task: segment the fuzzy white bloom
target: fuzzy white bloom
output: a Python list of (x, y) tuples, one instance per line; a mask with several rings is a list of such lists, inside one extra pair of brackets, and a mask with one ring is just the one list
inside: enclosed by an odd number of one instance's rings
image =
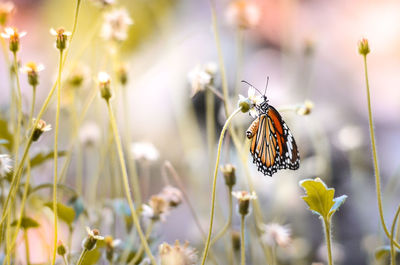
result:
[(134, 23), (134, 22), (129, 15), (128, 11), (123, 8), (115, 9), (108, 12), (104, 14), (104, 20), (101, 32), (101, 36), (106, 40), (123, 41), (127, 39), (128, 27)]
[(232, 191), (232, 195), (239, 200), (253, 200), (257, 199), (257, 194), (256, 196), (255, 192), (250, 193), (246, 191)]
[(99, 141), (101, 137), (101, 133), (100, 129), (96, 123), (92, 122), (86, 122), (81, 128), (79, 132), (79, 139), (82, 145), (91, 146), (95, 145)]
[(10, 27), (8, 27), (4, 29), (4, 33), (1, 33), (1, 36), (6, 39), (15, 38), (20, 38), (25, 36), (26, 34), (26, 32), (18, 32), (17, 29)]
[(43, 64), (37, 64), (33, 62), (29, 62), (25, 64), (25, 65), (20, 68), (21, 72), (26, 73), (26, 74), (36, 72), (36, 73), (44, 70), (45, 68)]
[(198, 65), (192, 70), (188, 73), (188, 79), (191, 86), (192, 92), (192, 97), (197, 93), (206, 89), (206, 87), (213, 84), (214, 80), (218, 70), (217, 64), (216, 64), (212, 62), (202, 65)]
[(109, 74), (103, 71), (102, 71), (98, 73), (97, 77), (97, 81), (101, 84), (109, 83), (111, 80), (111, 78)]
[(258, 112), (255, 107), (263, 102), (263, 100), (264, 100), (262, 96), (257, 94), (255, 89), (253, 87), (249, 87), (248, 91), (248, 95), (247, 98), (239, 94), (239, 99), (238, 104), (240, 105), (244, 103), (248, 106), (249, 112), (252, 117), (255, 118), (258, 116)]
[(170, 185), (166, 185), (168, 186), (164, 187), (160, 194), (160, 196), (164, 197), (169, 203), (169, 204), (171, 207), (175, 207), (182, 203), (183, 197), (182, 192), (177, 188), (174, 187)]
[(161, 222), (165, 221), (167, 216), (170, 212), (170, 206), (168, 201), (163, 197), (159, 195), (153, 195), (150, 199), (148, 205), (144, 204), (142, 206), (142, 216), (146, 219), (156, 220), (154, 221), (160, 220)]
[(97, 240), (104, 240), (104, 237), (100, 235), (99, 236), (99, 231), (97, 229), (93, 229), (93, 230), (88, 227), (86, 227), (86, 230), (88, 234), (88, 236), (93, 238)]
[(4, 154), (0, 154), (0, 177), (4, 177), (5, 176), (10, 172), (11, 172), (12, 168), (12, 161), (9, 156), (10, 155)]
[(263, 224), (261, 228), (263, 232), (261, 239), (264, 244), (271, 246), (277, 246), (284, 247), (288, 246), (291, 241), (291, 231), (289, 227), (284, 225), (281, 225), (277, 223), (271, 223), (267, 224)]
[(180, 241), (176, 241), (173, 247), (165, 242), (159, 246), (159, 253), (161, 261), (161, 265), (194, 265), (198, 262), (198, 257), (195, 249), (190, 247), (187, 241), (183, 246), (178, 242)]
[(132, 155), (135, 159), (139, 159), (153, 161), (157, 160), (159, 157), (159, 152), (153, 144), (149, 142), (136, 142), (131, 144), (131, 146), (130, 150), (132, 154)]

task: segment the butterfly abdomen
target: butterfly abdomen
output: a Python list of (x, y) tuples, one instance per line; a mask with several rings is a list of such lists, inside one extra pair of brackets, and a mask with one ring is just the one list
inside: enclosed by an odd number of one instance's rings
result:
[(248, 139), (249, 139), (253, 138), (256, 134), (258, 130), (259, 122), (259, 117), (257, 117), (252, 123), (246, 132), (246, 135)]

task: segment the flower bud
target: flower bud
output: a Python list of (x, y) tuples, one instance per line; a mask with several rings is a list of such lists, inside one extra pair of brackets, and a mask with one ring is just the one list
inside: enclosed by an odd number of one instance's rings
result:
[(68, 36), (71, 36), (71, 32), (65, 31), (65, 29), (61, 28), (54, 30), (53, 27), (50, 31), (50, 32), (52, 35), (58, 37), (56, 38), (56, 42), (55, 44), (56, 48), (62, 51), (67, 48), (68, 44)]
[(13, 3), (8, 1), (9, 2), (0, 2), (0, 24), (1, 26), (5, 26), (8, 21), (10, 16), (13, 12), (15, 9), (15, 7)]
[(238, 106), (240, 107), (242, 112), (245, 113), (249, 111), (250, 111), (250, 110), (253, 106), (253, 105), (252, 101), (248, 98), (241, 98), (240, 100), (239, 98)]
[[(38, 141), (40, 137), (43, 133), (43, 132), (50, 131), (51, 129), (51, 124), (47, 125), (45, 121), (41, 120), (39, 120), (37, 125), (33, 130), (33, 131), (32, 141)], [(33, 120), (33, 123), (35, 123), (35, 120)]]
[(1, 32), (1, 36), (6, 39), (9, 39), (9, 49), (14, 53), (16, 53), (19, 49), (20, 42), (20, 38), (26, 35), (26, 32), (21, 32), (20, 34), (16, 28), (14, 28), (8, 27), (3, 30), (6, 32), (2, 33)]
[(118, 79), (119, 81), (123, 86), (127, 84), (128, 78), (127, 66), (125, 64), (121, 64), (118, 69), (117, 72)]
[(225, 180), (225, 184), (229, 187), (233, 187), (236, 183), (236, 176), (235, 172), (236, 168), (231, 164), (227, 164), (223, 166), (221, 166), (221, 170), (223, 174)]
[(66, 248), (61, 240), (59, 240), (57, 246), (57, 254), (61, 256), (64, 256), (67, 252)]
[(86, 230), (87, 230), (88, 236), (83, 240), (82, 245), (83, 248), (89, 251), (94, 249), (98, 240), (104, 240), (104, 237), (100, 236), (100, 234), (99, 230), (95, 229), (91, 230), (91, 229), (87, 227)]
[(232, 195), (238, 199), (238, 211), (240, 215), (244, 216), (248, 214), (250, 210), (250, 200), (253, 200), (257, 198), (257, 197), (254, 192), (250, 194), (249, 192), (245, 191), (235, 191), (237, 192), (232, 192)]
[(36, 87), (39, 83), (39, 72), (43, 70), (44, 68), (44, 66), (42, 64), (36, 65), (36, 63), (32, 62), (27, 62), (24, 67), (21, 68), (22, 72), (26, 73), (28, 77), (28, 82), (31, 86)]
[(103, 98), (107, 101), (111, 98), (112, 95), (111, 88), (110, 84), (111, 82), (110, 76), (105, 72), (99, 72), (98, 75), (98, 82), (100, 90), (101, 96)]
[(231, 233), (231, 237), (232, 245), (234, 251), (240, 251), (241, 245), (241, 237), (240, 232), (236, 231), (232, 231)]
[(370, 49), (369, 44), (367, 39), (364, 38), (362, 39), (358, 42), (358, 50), (360, 54), (366, 56), (369, 52), (370, 54)]

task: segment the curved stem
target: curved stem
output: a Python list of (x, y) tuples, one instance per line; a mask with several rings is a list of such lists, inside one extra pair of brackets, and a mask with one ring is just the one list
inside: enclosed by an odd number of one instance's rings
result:
[(328, 265), (333, 265), (332, 255), (331, 244), (331, 230), (330, 221), (326, 219), (323, 220), (323, 224), (325, 231), (325, 237), (327, 246), (328, 260)]
[(245, 215), (241, 215), (241, 265), (245, 265)]
[(86, 255), (88, 251), (87, 249), (83, 249), (78, 260), (77, 265), (81, 265), (83, 262), (84, 258)]
[(229, 116), (224, 125), (221, 132), (219, 140), (217, 153), (216, 162), (214, 173), (213, 183), (212, 190), (212, 195), (211, 208), (210, 221), (209, 230), (204, 250), (201, 264), (204, 265), (207, 258), (207, 255), (209, 250), (212, 232), (214, 215), (215, 207), (216, 187), (216, 183), (218, 171), (220, 157), (222, 144), (225, 133), (233, 117), (241, 111), (241, 110), (242, 109), (238, 108)]
[[(381, 190), (381, 185), (380, 170), (379, 172), (377, 153), (375, 139), (375, 135), (373, 123), (372, 111), (370, 95), (370, 90), (368, 77), (367, 60), (366, 54), (363, 56), (364, 62), (365, 77), (366, 83), (367, 105), (368, 109), (369, 125), (371, 140), (372, 149), (373, 155), (373, 159), (375, 175), (376, 192), (379, 212), (380, 219), (382, 227), (387, 237), (390, 239), (392, 238), (390, 234), (386, 225), (383, 213), (382, 199)], [(393, 244), (398, 248), (400, 248), (398, 241), (393, 241)]]
[(59, 62), (59, 66), (57, 82), (57, 95), (56, 118), (55, 124), (54, 145), (54, 169), (53, 192), (53, 201), (54, 223), (54, 237), (52, 265), (56, 264), (55, 263), (56, 256), (57, 250), (58, 222), (57, 199), (57, 189), (58, 167), (58, 145), (59, 123), (60, 110), (61, 98), (61, 80), (62, 68), (63, 52), (64, 51), (60, 50)]
[(17, 124), (16, 131), (14, 137), (14, 149), (15, 163), (15, 167), (17, 167), (18, 163), (18, 156), (20, 144), (20, 136), (22, 117), (22, 101), (21, 88), (19, 78), (18, 66), (17, 55), (15, 51), (13, 54), (14, 69), (14, 73), (16, 78), (17, 88)]
[(228, 219), (222, 230), (215, 236), (211, 242), (211, 246), (219, 239), (223, 236), (230, 227), (232, 222), (232, 212), (233, 208), (232, 197), (232, 188), (230, 185), (228, 188), (229, 207)]
[(141, 241), (146, 253), (150, 259), (152, 264), (155, 265), (157, 264), (151, 252), (148, 244), (146, 239), (140, 226), (139, 220), (132, 200), (127, 173), (125, 161), (122, 148), (121, 141), (112, 108), (111, 104), (108, 100), (106, 101), (109, 115), (112, 128), (116, 144), (122, 173), (125, 194), (127, 198), (131, 213), (133, 221)]
[[(128, 264), (133, 264), (133, 265), (137, 263), (141, 257), (143, 253), (144, 250), (143, 245), (141, 245), (138, 251), (135, 255), (131, 262)], [(148, 240), (151, 233), (154, 225), (154, 221), (151, 221), (148, 227), (147, 227), (145, 235), (146, 239), (147, 240)]]
[(395, 233), (394, 229), (395, 230), (396, 225), (400, 212), (400, 205), (397, 210), (394, 218), (393, 221), (391, 229), (390, 246), (391, 261), (390, 265), (396, 265), (396, 250), (394, 247)]

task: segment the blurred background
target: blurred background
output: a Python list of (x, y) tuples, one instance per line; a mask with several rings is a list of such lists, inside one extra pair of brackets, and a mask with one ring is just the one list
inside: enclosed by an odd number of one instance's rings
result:
[[(333, 219), (334, 256), (337, 264), (388, 264), (385, 260), (375, 260), (376, 248), (389, 243), (384, 238), (378, 217), (368, 122), (363, 61), (357, 50), (357, 42), (364, 37), (368, 38), (371, 49), (368, 61), (372, 103), (383, 189), (383, 198), (386, 222), (391, 225), (399, 197), (400, 100), (399, 85), (400, 3), (396, 1), (249, 0), (259, 11), (249, 16), (257, 22), (245, 29), (238, 29), (230, 10), (232, 0), (216, 0), (216, 16), (229, 89), (231, 112), (237, 103), (238, 93), (246, 96), (248, 87), (238, 81), (244, 79), (263, 91), (267, 75), (270, 79), (267, 94), (270, 104), (282, 111), (282, 115), (294, 135), (300, 151), (301, 163), (298, 171), (280, 171), (271, 178), (260, 174), (248, 155), (248, 167), (262, 207), (264, 223), (276, 222), (291, 227), (292, 245), (278, 249), (279, 264), (308, 264), (325, 261), (324, 239), (319, 219), (310, 213), (301, 197), (305, 192), (297, 185), (301, 179), (319, 177), (336, 190), (335, 196), (348, 195), (348, 199)], [(165, 161), (169, 160), (178, 172), (205, 231), (208, 226), (212, 176), (219, 133), (226, 118), (221, 100), (215, 96), (212, 103), (214, 110), (212, 123), (207, 126), (205, 91), (192, 91), (190, 73), (196, 66), (219, 62), (212, 25), (210, 1), (158, 0), (116, 1), (115, 7), (125, 7), (133, 21), (126, 40), (115, 45), (105, 42), (100, 35), (104, 10), (93, 1), (83, 0), (76, 35), (71, 45), (64, 73), (61, 148), (68, 149), (72, 117), (71, 106), (75, 107), (78, 116), (92, 88), (96, 88), (95, 77), (99, 71), (115, 72), (119, 65), (124, 65), (128, 75), (127, 85), (117, 91), (113, 101), (120, 129), (127, 131), (132, 142), (151, 142), (158, 151), (156, 159), (136, 162), (144, 203), (165, 186), (162, 170)], [(28, 34), (21, 39), (20, 64), (32, 61), (43, 63), (46, 67), (40, 74), (37, 103), (41, 105), (56, 78), (58, 57), (49, 29), (61, 27), (71, 30), (76, 1), (15, 0), (16, 10), (9, 23)], [(101, 148), (109, 139), (106, 107), (101, 97), (96, 97), (84, 121), (94, 123), (100, 128), (99, 141), (89, 146), (75, 147), (65, 181), (71, 187), (81, 186), (78, 192), (88, 212), (92, 212), (97, 203), (124, 199), (118, 170), (111, 166), (116, 161), (115, 150)], [(188, 240), (201, 254), (204, 242), (187, 205), (183, 204), (172, 212), (157, 228), (155, 238), (158, 243)], [(232, 163), (237, 167), (237, 183), (234, 190), (249, 190), (243, 167), (229, 136), (222, 150), (221, 164)], [(218, 181), (218, 197), (215, 231), (221, 228), (228, 213), (226, 188), (222, 176)], [(8, 71), (3, 52), (0, 58), (1, 93), (0, 104), (3, 114), (8, 111), (10, 101)], [(248, 264), (267, 264), (255, 237), (248, 236)], [(51, 181), (52, 161), (33, 170), (32, 186)], [(248, 114), (241, 114), (232, 122), (245, 143), (244, 132), (253, 120)], [(29, 113), (32, 90), (22, 75), (23, 112)], [(46, 152), (52, 148), (53, 134), (52, 130), (40, 143), (32, 147), (32, 153)], [(68, 78), (75, 73), (78, 65), (85, 80), (77, 92), (68, 85)], [(78, 251), (86, 222), (82, 220), (76, 224), (72, 247)], [(307, 100), (313, 103), (312, 112), (305, 117), (292, 110)], [(38, 251), (31, 256), (32, 262), (40, 263), (47, 254), (46, 249), (38, 244)], [(220, 68), (215, 74), (214, 90), (221, 91), (222, 80)], [(53, 124), (55, 106), (54, 102), (43, 118)], [(213, 247), (218, 256), (224, 253), (224, 239)], [(97, 173), (100, 178), (99, 187), (92, 187), (91, 180)], [(232, 229), (241, 227), (235, 210)], [(123, 237), (123, 230), (117, 226), (116, 237)], [(129, 153), (131, 142), (124, 142), (125, 151)], [(80, 173), (83, 177), (80, 185), (75, 179)], [(42, 242), (50, 242), (51, 235), (47, 234)], [(94, 188), (96, 201), (90, 200)], [(105, 169), (97, 172), (103, 162)], [(111, 233), (105, 224), (104, 232)]]

